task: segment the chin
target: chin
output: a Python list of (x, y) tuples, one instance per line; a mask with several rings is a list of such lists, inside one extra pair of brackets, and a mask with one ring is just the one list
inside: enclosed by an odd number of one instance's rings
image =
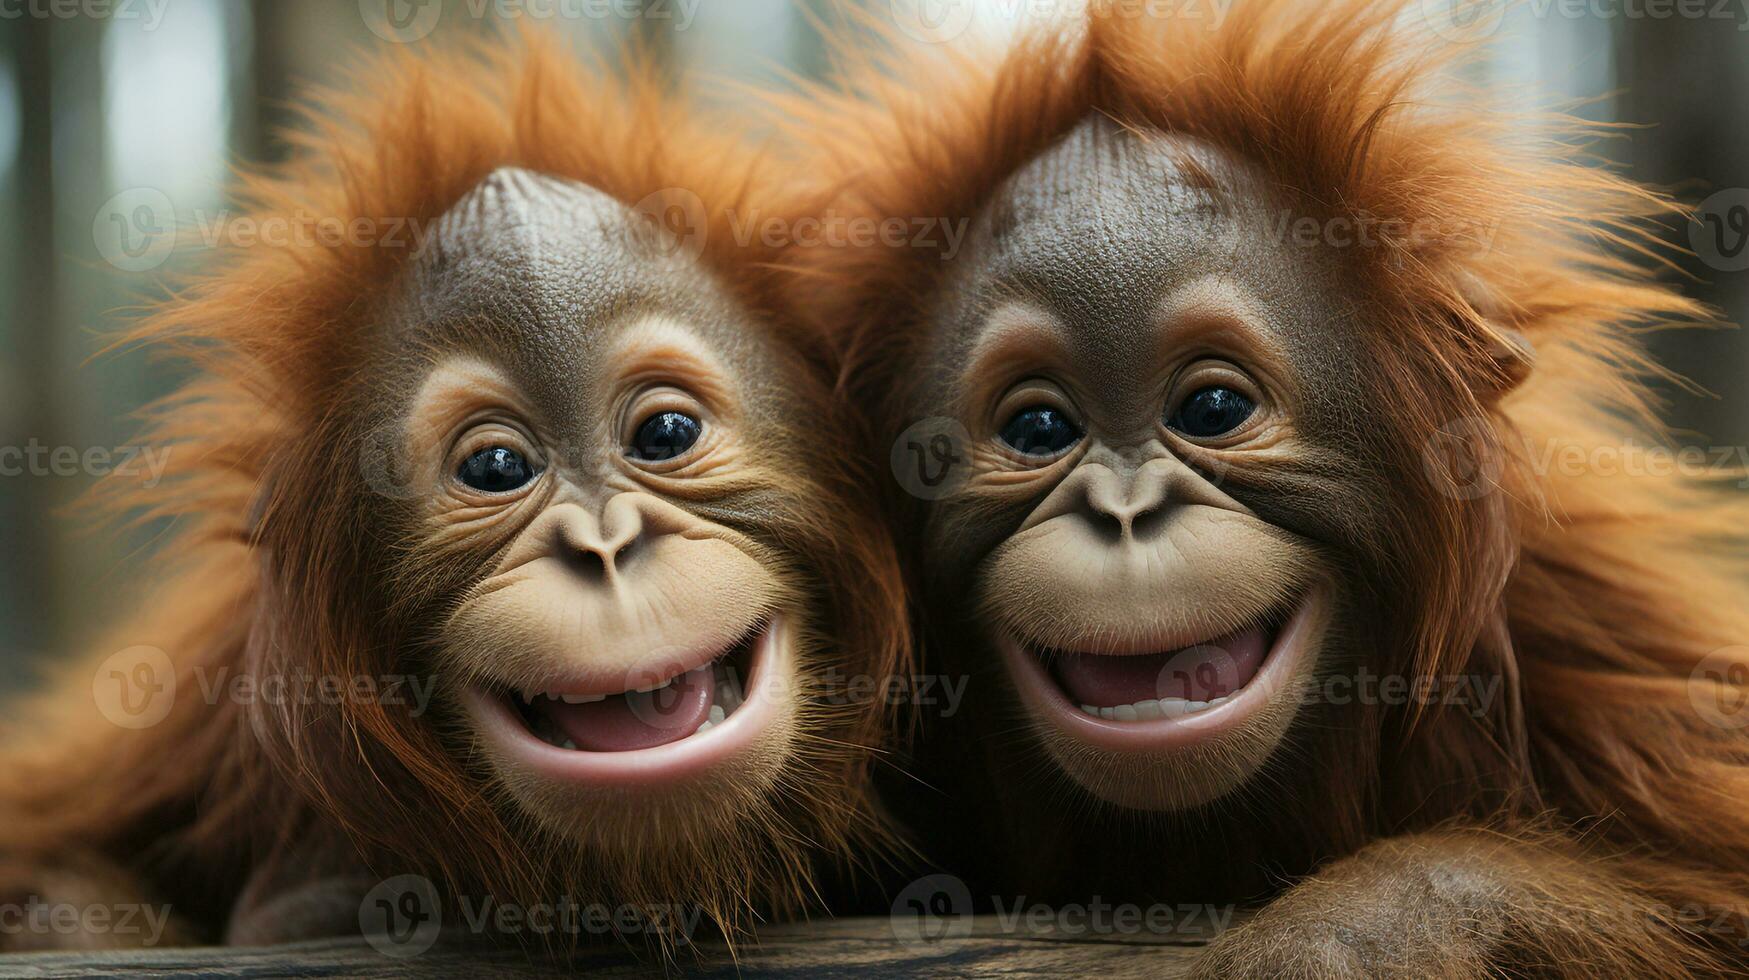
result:
[(1131, 637), (1119, 645), (1101, 641), (1097, 629), (1086, 630), (1089, 639), (1047, 646), (1009, 631), (993, 636), (1027, 723), (1060, 770), (1095, 797), (1120, 807), (1158, 811), (1184, 810), (1214, 802), (1245, 785), (1275, 754), (1294, 721), (1315, 673), (1329, 620), (1330, 594), (1326, 587), (1307, 589), (1239, 631), (1198, 636), (1194, 630), (1147, 639)]
[(790, 618), (778, 614), (762, 620), (729, 644), (705, 643), (684, 656), (667, 656), (612, 679), (576, 675), (557, 662), (532, 678), (525, 665), (514, 682), (483, 678), (470, 683), (460, 695), (472, 741), (516, 806), (548, 830), (588, 847), (609, 848), (619, 852), (661, 851), (743, 826), (761, 811), (795, 752), (798, 710), (797, 633)]

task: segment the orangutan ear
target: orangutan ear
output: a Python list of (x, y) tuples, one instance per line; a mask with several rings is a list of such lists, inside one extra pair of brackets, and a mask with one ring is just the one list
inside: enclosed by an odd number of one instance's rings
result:
[(1479, 391), (1499, 398), (1525, 382), (1534, 366), (1536, 351), (1530, 339), (1514, 325), (1516, 319), (1508, 302), (1493, 288), (1477, 276), (1465, 274), (1458, 278), (1458, 290), (1464, 301), (1484, 325), (1483, 351), (1486, 363), (1477, 385)]
[(1529, 375), (1534, 365), (1536, 354), (1534, 347), (1527, 336), (1515, 328), (1501, 325), (1491, 320), (1492, 327), (1488, 340), (1488, 354), (1500, 380), (1499, 393), (1504, 394), (1520, 385)]

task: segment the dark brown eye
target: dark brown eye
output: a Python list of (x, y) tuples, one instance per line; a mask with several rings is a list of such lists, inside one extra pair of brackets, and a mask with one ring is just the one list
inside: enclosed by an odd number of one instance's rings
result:
[(1251, 417), (1256, 407), (1249, 397), (1233, 389), (1222, 386), (1213, 386), (1200, 389), (1188, 395), (1166, 422), (1170, 428), (1195, 438), (1212, 438), (1233, 431)]
[(527, 459), (515, 450), (500, 445), (477, 451), (462, 462), (456, 476), (464, 485), (483, 493), (505, 493), (526, 485), (535, 475), (534, 469)]
[(702, 433), (702, 422), (691, 416), (677, 411), (665, 411), (651, 416), (640, 425), (627, 449), (627, 454), (642, 461), (659, 462), (675, 458), (684, 454), (696, 444)]
[(999, 437), (1009, 446), (1024, 455), (1038, 457), (1056, 456), (1074, 445), (1081, 438), (1081, 432), (1063, 412), (1047, 406), (1034, 406), (1017, 412), (1003, 427)]

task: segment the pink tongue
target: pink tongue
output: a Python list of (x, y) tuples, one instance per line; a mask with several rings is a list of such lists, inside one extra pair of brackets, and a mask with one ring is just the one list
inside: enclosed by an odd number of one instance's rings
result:
[(651, 748), (690, 736), (708, 718), (713, 699), (714, 667), (707, 665), (683, 674), (661, 689), (644, 693), (630, 692), (590, 703), (574, 704), (542, 697), (535, 701), (536, 710), (543, 711), (582, 751), (613, 752)]
[(1133, 655), (1066, 654), (1053, 659), (1053, 671), (1060, 685), (1075, 703), (1103, 707), (1131, 704), (1146, 700), (1174, 698), (1190, 701), (1206, 701), (1234, 693), (1255, 676), (1267, 653), (1268, 638), (1262, 629), (1252, 629), (1203, 644), (1165, 653)]

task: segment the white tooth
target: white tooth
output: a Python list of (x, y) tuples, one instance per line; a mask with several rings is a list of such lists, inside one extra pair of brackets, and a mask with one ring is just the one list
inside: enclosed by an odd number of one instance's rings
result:
[(710, 708), (709, 715), (709, 723), (719, 723), (725, 720), (726, 713), (721, 705), (714, 705)]
[(1114, 719), (1114, 709), (1111, 707), (1100, 707), (1098, 710), (1101, 718), (1109, 720)]
[(593, 694), (566, 694), (559, 697), (565, 703), (573, 705), (599, 702), (605, 699), (605, 695)]
[(718, 690), (721, 702), (730, 710), (741, 705), (744, 701), (744, 693), (737, 673), (731, 669), (726, 669), (722, 675)]
[(705, 731), (712, 727), (713, 721), (708, 720), (703, 723), (695, 730), (694, 735)]
[(1190, 701), (1187, 705), (1186, 713), (1195, 713), (1206, 709), (1210, 705), (1206, 702), (1202, 701)]
[(1153, 720), (1163, 717), (1159, 700), (1150, 699), (1137, 702), (1134, 706), (1138, 720)]
[(1098, 717), (1100, 713), (1098, 708), (1092, 705), (1084, 704), (1080, 706), (1082, 711), (1091, 716)]
[(1222, 696), (1211, 700), (1207, 703), (1211, 707), (1226, 703), (1230, 699), (1230, 695), (1228, 696)]
[(1130, 722), (1138, 720), (1138, 713), (1136, 707), (1131, 704), (1114, 706), (1114, 716), (1115, 720)]
[(1177, 698), (1162, 698), (1159, 702), (1161, 714), (1163, 718), (1175, 718), (1187, 713), (1187, 701)]
[(572, 739), (566, 739), (562, 745), (563, 748), (576, 751), (577, 747)]
[(650, 693), (661, 689), (673, 682), (674, 678), (669, 679), (640, 688), (636, 689), (636, 693)]

